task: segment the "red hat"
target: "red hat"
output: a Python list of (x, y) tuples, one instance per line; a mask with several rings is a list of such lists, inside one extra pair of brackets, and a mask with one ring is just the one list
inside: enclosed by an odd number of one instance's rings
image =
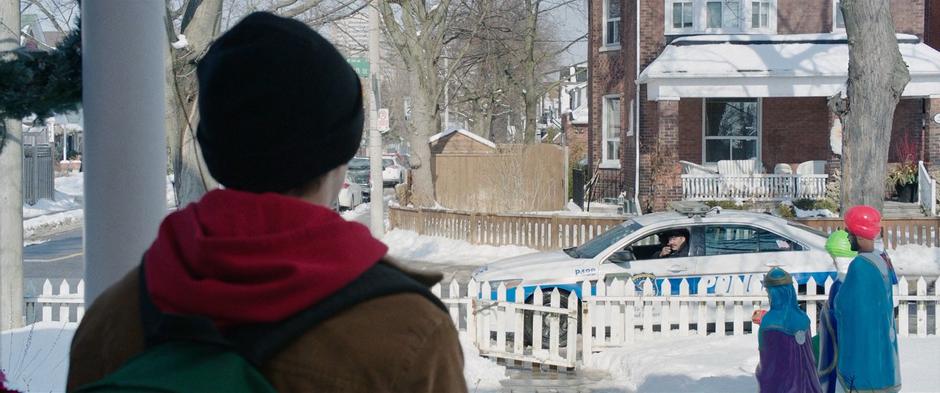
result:
[(861, 205), (850, 208), (847, 212), (844, 220), (846, 225), (846, 229), (851, 233), (861, 238), (873, 240), (880, 234), (881, 228), (881, 215), (877, 210), (870, 206), (864, 205)]

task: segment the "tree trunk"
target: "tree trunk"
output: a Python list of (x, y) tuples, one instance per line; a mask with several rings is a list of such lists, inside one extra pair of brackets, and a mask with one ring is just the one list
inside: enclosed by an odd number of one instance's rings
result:
[(412, 159), (418, 166), (413, 169), (412, 201), (416, 206), (429, 207), (435, 205), (435, 194), (431, 161), (431, 154), (429, 142), (429, 137), (439, 128), (440, 118), (436, 101), (431, 96), (435, 92), (422, 84), (418, 76), (412, 79), (414, 86), (411, 90), (415, 93), (415, 100), (412, 112), (413, 131), (409, 132), (409, 137), (411, 145)]
[(857, 205), (869, 205), (881, 210), (883, 206), (888, 153), (895, 109), (902, 93), (910, 78), (909, 73), (898, 49), (895, 30), (888, 3), (882, 0), (842, 0), (842, 4), (849, 44), (849, 66), (847, 92), (848, 105), (841, 105), (844, 109), (839, 113), (844, 125), (842, 213)]
[[(23, 237), (22, 207), (23, 203), (22, 174), (23, 153), (22, 148), (22, 129), (19, 119), (0, 119), (0, 127), (4, 128), (0, 142), (0, 208), (0, 331), (23, 326), (23, 267), (22, 263)], [(20, 26), (20, 9), (18, 0), (0, 0), (0, 24), (5, 28), (0, 28), (0, 51), (8, 51), (18, 47)]]
[(167, 125), (169, 153), (174, 175), (174, 190), (180, 208), (199, 199), (209, 190), (217, 187), (218, 183), (211, 177), (201, 156), (195, 134), (198, 121), (198, 110), (196, 105), (197, 83), (195, 72), (196, 63), (214, 38), (221, 18), (223, 0), (202, 0), (182, 29), (190, 46), (180, 50), (170, 49), (171, 55), (167, 62), (168, 69), (167, 82)]

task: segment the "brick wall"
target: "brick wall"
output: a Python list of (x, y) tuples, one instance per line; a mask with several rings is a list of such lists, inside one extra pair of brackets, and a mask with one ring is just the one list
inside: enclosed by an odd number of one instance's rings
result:
[(680, 138), (678, 147), (679, 159), (695, 163), (702, 163), (703, 123), (702, 117), (703, 111), (703, 99), (692, 98), (679, 100), (679, 128)]
[(940, 125), (933, 120), (934, 115), (940, 114), (940, 98), (932, 98), (927, 100), (928, 125), (927, 134), (927, 140), (926, 157), (931, 163), (932, 168), (936, 168), (940, 167)]
[(926, 9), (925, 0), (891, 0), (891, 8), (892, 18), (894, 22), (896, 31), (900, 33), (910, 34), (914, 34), (920, 37), (924, 37), (925, 25), (925, 11)]
[(830, 156), (830, 144), (831, 118), (825, 98), (767, 98), (762, 100), (762, 139), (761, 158), (767, 172), (771, 172), (777, 163), (797, 164), (813, 160), (828, 160)]
[(925, 21), (925, 29), (924, 38), (926, 43), (935, 49), (940, 50), (940, 0), (926, 0)]
[(905, 143), (905, 137), (908, 143), (912, 144), (916, 155), (912, 158), (916, 161), (920, 159), (921, 145), (921, 136), (923, 132), (924, 110), (924, 99), (901, 99), (895, 111), (893, 121), (893, 127), (888, 155), (888, 162), (901, 162), (903, 158), (898, 150), (901, 144)]

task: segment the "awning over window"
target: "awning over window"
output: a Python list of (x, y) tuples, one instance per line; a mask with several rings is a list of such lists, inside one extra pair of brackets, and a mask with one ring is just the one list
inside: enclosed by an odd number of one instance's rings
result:
[[(677, 39), (667, 46), (663, 53), (640, 74), (639, 83), (647, 84), (648, 100), (715, 97), (720, 98), (743, 97), (828, 97), (845, 90), (848, 71), (848, 46), (845, 34), (813, 34), (807, 35), (721, 35), (684, 37)], [(897, 35), (899, 49), (910, 70), (911, 80), (902, 95), (910, 97), (940, 95), (940, 53), (922, 42), (914, 35)]]

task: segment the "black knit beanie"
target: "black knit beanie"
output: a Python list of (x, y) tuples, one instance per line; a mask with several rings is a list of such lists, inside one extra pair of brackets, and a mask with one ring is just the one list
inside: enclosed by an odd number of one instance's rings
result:
[(350, 160), (361, 145), (363, 122), (362, 92), (358, 76), (334, 46), (316, 32), (301, 22), (258, 11), (246, 17), (215, 41), (198, 65), (199, 99), (200, 118), (197, 135), (205, 161), (212, 176), (227, 188), (258, 193), (269, 192), (282, 193), (302, 186)]

